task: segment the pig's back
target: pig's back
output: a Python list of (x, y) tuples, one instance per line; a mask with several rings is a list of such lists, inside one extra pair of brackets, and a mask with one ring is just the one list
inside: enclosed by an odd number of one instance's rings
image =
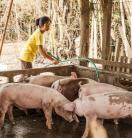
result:
[(10, 98), (15, 100), (15, 99), (19, 97), (21, 100), (21, 97), (24, 97), (28, 99), (32, 99), (37, 100), (35, 99), (41, 100), (45, 100), (45, 102), (49, 101), (50, 102), (52, 101), (56, 103), (59, 102), (63, 102), (63, 103), (68, 101), (63, 95), (56, 90), (54, 90), (54, 89), (42, 86), (40, 86), (32, 84), (15, 83), (9, 83), (5, 85), (1, 89), (2, 94), (3, 92), (3, 96), (10, 97)]
[(29, 83), (34, 84), (36, 84), (44, 86), (48, 86), (48, 87), (52, 85), (53, 82), (59, 79), (61, 79), (65, 77), (57, 76), (47, 76), (49, 75), (46, 76), (41, 74), (41, 75), (36, 76), (30, 79)]
[(106, 93), (98, 94), (94, 94), (91, 96), (87, 96), (82, 98), (84, 108), (86, 105), (87, 107), (89, 103), (92, 108), (88, 110), (91, 112), (95, 112), (97, 113), (99, 117), (107, 119), (112, 118), (116, 118), (114, 117), (119, 116), (121, 117), (126, 116), (131, 113), (132, 115), (132, 93), (128, 92), (123, 92), (119, 93)]
[(15, 104), (18, 108), (23, 109), (40, 108), (42, 108), (42, 105), (47, 103), (51, 103), (53, 104), (57, 102), (65, 99), (61, 94), (57, 92), (57, 91), (50, 88), (39, 86), (38, 85), (26, 84), (11, 83), (4, 85), (1, 89), (1, 93), (0, 97), (2, 101), (3, 104), (7, 104), (5, 103), (11, 104)]
[(129, 92), (127, 90), (117, 87), (116, 86), (104, 83), (99, 83), (95, 82), (97, 83), (89, 83), (84, 85), (85, 88), (87, 88), (88, 92), (92, 93), (90, 94), (99, 93), (104, 93), (107, 92), (105, 93), (119, 92)]
[(4, 85), (1, 89), (0, 91), (6, 93), (4, 92), (8, 93), (12, 93), (10, 94), (14, 93), (14, 95), (20, 94), (18, 95), (22, 95), (26, 96), (24, 95), (30, 95), (28, 94), (38, 96), (40, 95), (42, 96), (46, 95), (50, 95), (52, 93), (56, 94), (57, 92), (57, 91), (50, 88), (49, 88), (42, 86), (35, 85), (31, 84), (15, 83), (9, 83), (5, 85)]

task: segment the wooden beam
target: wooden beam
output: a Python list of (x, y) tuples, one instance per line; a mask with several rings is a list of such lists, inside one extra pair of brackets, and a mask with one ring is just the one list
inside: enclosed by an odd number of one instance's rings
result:
[(18, 70), (8, 71), (4, 71), (0, 72), (0, 76), (4, 76), (10, 78), (11, 78), (17, 75), (22, 74), (36, 75), (41, 73), (44, 72), (49, 72), (49, 71), (53, 72), (58, 75), (64, 75), (62, 76), (71, 75), (69, 74), (73, 71), (73, 67), (75, 66), (71, 65), (66, 66), (68, 65), (65, 65), (61, 66), (54, 66), (50, 67), (38, 68), (29, 69), (23, 70)]
[[(89, 10), (90, 12), (89, 4), (89, 0), (80, 0), (81, 7), (80, 11), (81, 9), (81, 20), (80, 27), (81, 25), (80, 30), (81, 30), (80, 35), (80, 50), (81, 48), (80, 52), (80, 56), (86, 58), (88, 57), (89, 51)], [(82, 62), (81, 60), (80, 65), (87, 66), (87, 62)]]
[(110, 44), (110, 40), (111, 34), (110, 36), (111, 32), (111, 23), (112, 9), (112, 0), (103, 0), (102, 4), (103, 14), (103, 23), (102, 36), (103, 34), (102, 39), (102, 59), (107, 60), (109, 59), (109, 54)]
[(2, 50), (5, 37), (8, 23), (11, 11), (11, 9), (13, 4), (13, 0), (10, 0), (9, 9), (6, 21), (3, 34), (2, 37), (0, 44), (0, 56), (2, 51)]

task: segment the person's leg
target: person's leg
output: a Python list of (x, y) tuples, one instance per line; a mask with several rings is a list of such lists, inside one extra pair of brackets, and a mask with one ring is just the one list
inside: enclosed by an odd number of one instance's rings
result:
[[(20, 60), (21, 64), (21, 69), (23, 70), (32, 68), (32, 63), (31, 62), (27, 62), (22, 60)], [(23, 82), (25, 79), (25, 78), (29, 76), (28, 74), (21, 74), (21, 76), (19, 80), (19, 82)]]
[(22, 70), (32, 68), (32, 63), (30, 62), (28, 62), (20, 60), (21, 64), (21, 68)]

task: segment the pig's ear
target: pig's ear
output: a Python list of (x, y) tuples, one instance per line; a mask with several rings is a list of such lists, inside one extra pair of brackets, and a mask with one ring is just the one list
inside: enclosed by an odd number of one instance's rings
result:
[(80, 87), (83, 85), (82, 81), (78, 81), (80, 82), (78, 83)]
[(64, 105), (64, 110), (72, 112), (74, 112), (75, 108), (75, 103), (71, 102), (72, 103), (68, 103)]
[(71, 78), (77, 79), (78, 78), (76, 72), (71, 72)]

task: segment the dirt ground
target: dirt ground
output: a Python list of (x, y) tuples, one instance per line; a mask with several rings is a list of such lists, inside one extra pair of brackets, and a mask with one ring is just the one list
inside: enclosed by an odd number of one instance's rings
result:
[[(24, 46), (25, 44), (25, 43), (23, 40), (22, 42), (6, 43), (4, 43), (1, 56), (0, 57), (0, 71), (11, 70), (21, 69), (20, 66), (19, 58), (20, 52)], [(40, 63), (33, 62), (33, 67), (38, 68), (36, 67), (41, 67), (45, 66), (44, 64)], [(46, 61), (45, 62), (47, 65), (47, 62), (51, 63), (48, 61)]]

